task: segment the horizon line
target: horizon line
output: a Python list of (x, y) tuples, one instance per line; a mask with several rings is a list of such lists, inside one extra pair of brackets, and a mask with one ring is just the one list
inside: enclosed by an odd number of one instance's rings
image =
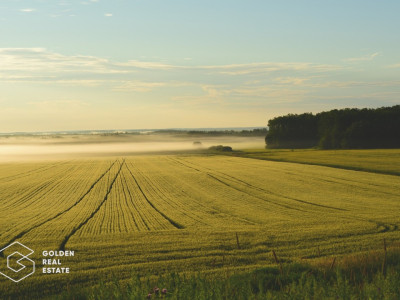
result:
[(258, 129), (267, 128), (267, 126), (238, 126), (236, 127), (183, 127), (161, 128), (152, 128), (130, 129), (89, 129), (67, 130), (41, 131), (20, 131), (4, 132), (0, 132), (0, 135), (11, 135), (20, 134), (18, 135), (27, 134), (60, 134), (83, 133), (94, 133), (108, 132), (119, 133), (117, 132), (126, 133), (132, 132), (151, 131), (166, 131), (170, 130), (183, 131), (188, 131), (192, 130), (195, 131), (210, 130), (214, 131), (242, 129), (242, 130), (251, 129)]

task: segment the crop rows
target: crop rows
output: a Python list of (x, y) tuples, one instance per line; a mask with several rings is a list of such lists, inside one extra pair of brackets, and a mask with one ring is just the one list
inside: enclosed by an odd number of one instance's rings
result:
[[(77, 281), (90, 283), (114, 272), (121, 278), (128, 278), (133, 270), (157, 274), (164, 271), (206, 271), (250, 269), (274, 262), (269, 252), (274, 249), (285, 259), (306, 259), (321, 255), (335, 255), (378, 247), (384, 237), (390, 244), (398, 239), (400, 222), (399, 177), (324, 167), (223, 156), (158, 156), (154, 155), (123, 158), (92, 159), (30, 164), (14, 164), (0, 165), (0, 247), (16, 240), (35, 248), (35, 256), (43, 249), (73, 249), (80, 253), (79, 259), (70, 263)], [(0, 277), (0, 290), (4, 281)]]
[(20, 179), (16, 178), (11, 182), (0, 182), (2, 188), (1, 193), (0, 209), (2, 226), (1, 239), (11, 241), (21, 237), (28, 233), (33, 234), (36, 227), (43, 231), (43, 227), (52, 221), (58, 216), (72, 207), (82, 198), (99, 175), (107, 169), (111, 162), (103, 161), (78, 161), (60, 165), (56, 168), (43, 173), (39, 176), (33, 174), (27, 179)]
[[(0, 180), (2, 240), (11, 241), (28, 234), (32, 239), (53, 236), (59, 243), (75, 235), (80, 236), (191, 228), (215, 228), (271, 225), (284, 223), (291, 225), (319, 224), (323, 218), (325, 222), (362, 223), (366, 226), (376, 226), (378, 231), (387, 231), (397, 228), (398, 191), (396, 187), (399, 177), (338, 170), (328, 168), (251, 160), (226, 157), (208, 158), (154, 156), (130, 158), (126, 160), (65, 162), (38, 168), (29, 173), (20, 171), (21, 176), (5, 176)], [(372, 210), (376, 213), (371, 217)]]

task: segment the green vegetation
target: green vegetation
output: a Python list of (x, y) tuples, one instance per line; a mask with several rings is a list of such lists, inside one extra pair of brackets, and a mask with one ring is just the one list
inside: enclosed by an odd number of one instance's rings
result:
[(209, 150), (216, 151), (228, 152), (232, 152), (233, 151), (232, 147), (228, 146), (219, 145), (217, 146), (213, 146), (209, 147)]
[(294, 114), (278, 117), (268, 121), (269, 130), (265, 140), (268, 148), (304, 148), (319, 147), (325, 149), (349, 149), (400, 148), (400, 104), (392, 107), (384, 107), (376, 109), (349, 109), (333, 110), (316, 114), (306, 113), (298, 115)]
[(365, 256), (363, 262), (354, 264), (354, 257), (351, 265), (334, 266), (335, 259), (323, 266), (316, 267), (305, 264), (294, 263), (284, 265), (280, 268), (270, 267), (234, 275), (216, 276), (208, 276), (200, 274), (190, 275), (168, 274), (155, 278), (136, 276), (122, 286), (117, 280), (109, 284), (101, 284), (93, 288), (77, 290), (72, 293), (65, 293), (57, 299), (71, 299), (72, 294), (80, 299), (161, 299), (197, 299), (201, 300), (214, 299), (351, 299), (400, 299), (400, 252), (391, 252), (387, 261), (388, 267), (383, 271), (374, 261), (375, 255)]
[(267, 160), (317, 165), (354, 170), (359, 170), (363, 171), (394, 175), (400, 175), (400, 149), (375, 149), (353, 150), (328, 150), (306, 149), (256, 149), (258, 150), (250, 149), (249, 150), (235, 151), (232, 155), (243, 157)]
[(200, 131), (196, 130), (196, 131), (192, 130), (187, 132), (188, 135), (199, 136), (236, 136), (247, 137), (260, 136), (264, 136), (268, 133), (266, 128), (256, 128), (258, 129), (246, 130), (225, 130), (217, 131), (213, 130), (209, 131)]
[(177, 130), (170, 129), (164, 130), (157, 130), (151, 133), (154, 134), (172, 134), (181, 136), (204, 137), (214, 137), (227, 136), (248, 137), (252, 137), (265, 136), (268, 132), (266, 128), (256, 128), (247, 130), (246, 129), (242, 130)]
[[(399, 176), (323, 167), (319, 166), (234, 157), (238, 152), (227, 155), (203, 154), (162, 155), (32, 162), (0, 163), (0, 247), (17, 240), (35, 250), (32, 257), (37, 263), (37, 273), (16, 284), (0, 276), (0, 294), (5, 300), (23, 296), (30, 299), (44, 295), (51, 296), (67, 292), (71, 295), (76, 291), (92, 287), (103, 281), (106, 286), (115, 279), (121, 286), (121, 293), (125, 291), (124, 285), (132, 278), (132, 272), (147, 278), (153, 284), (172, 292), (167, 297), (178, 295), (191, 285), (200, 284), (199, 291), (222, 289), (222, 298), (230, 287), (242, 284), (246, 294), (252, 293), (247, 284), (255, 275), (257, 283), (276, 274), (276, 260), (272, 254), (273, 249), (286, 272), (281, 279), (282, 289), (275, 286), (267, 292), (305, 291), (313, 282), (301, 279), (306, 267), (295, 269), (298, 264), (315, 264), (336, 258), (339, 265), (351, 253), (367, 253), (382, 249), (382, 240), (386, 240), (388, 249), (398, 247), (399, 233)], [(76, 257), (65, 258), (63, 264), (71, 268), (71, 274), (42, 275), (41, 254), (43, 250), (75, 250)], [(337, 290), (335, 284), (341, 277), (328, 277), (325, 284), (317, 271), (313, 272), (318, 288), (322, 287), (321, 295), (330, 295)], [(384, 280), (378, 271), (362, 285), (381, 284), (390, 286), (397, 280), (389, 269), (390, 255), (388, 255), (388, 273)], [(386, 161), (388, 155), (375, 156), (371, 155), (371, 165)], [(179, 273), (176, 285), (167, 284), (171, 273)], [(138, 286), (144, 298), (150, 290), (146, 285)], [(357, 285), (352, 285), (346, 292), (352, 295), (357, 292)], [(168, 281), (156, 283), (160, 275)], [(383, 257), (381, 252), (378, 257), (381, 266)], [(99, 287), (94, 292), (106, 291)]]

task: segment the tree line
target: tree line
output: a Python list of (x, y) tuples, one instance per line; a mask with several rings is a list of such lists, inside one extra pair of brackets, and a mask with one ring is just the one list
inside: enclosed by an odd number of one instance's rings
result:
[(187, 131), (188, 136), (189, 135), (200, 136), (236, 136), (245, 137), (264, 136), (268, 133), (266, 128), (255, 128), (257, 129), (247, 130), (223, 130), (215, 131), (217, 130), (207, 131)]
[(193, 130), (175, 129), (171, 129), (157, 130), (151, 133), (154, 134), (166, 134), (181, 135), (185, 135), (195, 137), (207, 137), (229, 136), (252, 137), (264, 137), (267, 133), (267, 128), (253, 128), (255, 129), (233, 130)]
[(285, 116), (280, 116), (268, 121), (268, 130), (265, 141), (268, 148), (307, 148), (318, 147), (324, 149), (347, 149), (378, 148), (400, 148), (400, 105), (396, 105), (391, 107), (384, 107), (373, 109), (355, 109), (357, 108), (336, 109), (329, 111), (316, 114), (309, 113), (297, 114), (289, 114)]

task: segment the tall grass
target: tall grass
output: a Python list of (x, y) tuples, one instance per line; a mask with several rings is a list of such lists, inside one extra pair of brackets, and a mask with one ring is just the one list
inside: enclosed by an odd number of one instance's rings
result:
[(386, 260), (386, 269), (384, 274), (379, 266), (384, 257), (381, 250), (380, 261), (376, 261), (378, 252), (359, 257), (351, 256), (341, 260), (341, 264), (333, 268), (320, 265), (314, 265), (294, 263), (283, 265), (282, 271), (278, 268), (271, 267), (240, 274), (225, 276), (207, 276), (203, 274), (192, 275), (188, 276), (172, 273), (156, 278), (134, 275), (129, 283), (122, 285), (117, 281), (106, 284), (101, 282), (97, 287), (85, 290), (68, 292), (62, 295), (57, 299), (89, 299), (93, 300), (112, 299), (200, 299), (287, 299), (400, 299), (400, 251), (389, 251)]

